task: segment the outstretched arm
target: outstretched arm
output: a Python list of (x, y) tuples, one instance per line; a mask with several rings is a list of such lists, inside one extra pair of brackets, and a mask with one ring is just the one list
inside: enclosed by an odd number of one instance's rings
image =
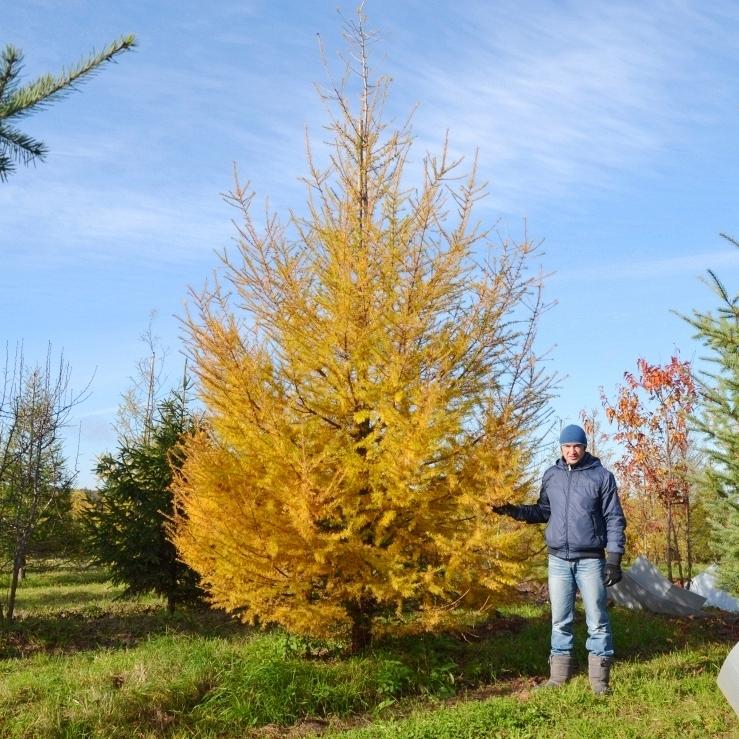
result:
[(541, 487), (539, 499), (537, 503), (528, 505), (524, 504), (516, 505), (507, 503), (499, 506), (493, 506), (492, 511), (501, 515), (505, 515), (520, 521), (531, 523), (544, 523), (548, 522), (551, 511), (545, 483), (543, 482)]

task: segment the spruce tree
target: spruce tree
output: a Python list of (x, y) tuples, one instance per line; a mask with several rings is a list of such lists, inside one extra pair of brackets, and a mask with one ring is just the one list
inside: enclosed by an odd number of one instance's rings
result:
[[(708, 270), (708, 283), (720, 301), (714, 312), (694, 312), (692, 316), (684, 318), (698, 330), (696, 336), (710, 352), (706, 359), (713, 367), (713, 371), (705, 371), (699, 379), (700, 386), (699, 403), (702, 411), (695, 419), (696, 427), (707, 436), (708, 443), (704, 450), (707, 461), (705, 477), (711, 500), (707, 503), (713, 534), (714, 548), (720, 560), (720, 585), (735, 594), (739, 594), (739, 292), (732, 296), (714, 271)], [(725, 235), (728, 241), (739, 248), (739, 242)]]
[(147, 434), (137, 437), (122, 437), (119, 452), (101, 458), (96, 471), (103, 481), (97, 498), (85, 514), (85, 523), (95, 562), (110, 569), (114, 583), (126, 585), (125, 595), (153, 592), (166, 598), (170, 612), (174, 611), (176, 604), (198, 600), (201, 594), (196, 573), (178, 560), (177, 553), (167, 534), (167, 522), (174, 512), (171, 486), (174, 470), (182, 465), (181, 441), (195, 431), (197, 423), (188, 407), (186, 388), (174, 392), (160, 402)]

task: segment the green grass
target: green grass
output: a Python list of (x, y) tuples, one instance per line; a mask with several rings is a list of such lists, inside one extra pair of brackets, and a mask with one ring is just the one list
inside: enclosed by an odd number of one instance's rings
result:
[[(25, 614), (38, 614), (46, 610), (54, 611), (64, 607), (76, 607), (91, 602), (96, 602), (107, 607), (123, 590), (111, 584), (106, 572), (97, 567), (82, 567), (72, 563), (52, 562), (29, 571), (25, 579), (19, 584), (16, 600), (16, 613), (21, 617)], [(0, 577), (0, 585), (5, 591), (9, 584), (9, 577)]]
[(531, 688), (546, 671), (549, 631), (546, 607), (526, 603), (505, 609), (488, 623), (468, 633), (384, 640), (365, 656), (348, 658), (334, 645), (306, 645), (279, 632), (254, 632), (213, 611), (185, 610), (170, 616), (159, 599), (123, 600), (101, 570), (67, 568), (29, 574), (19, 593), (17, 622), (0, 627), (0, 736), (11, 738), (311, 736), (319, 733), (352, 737), (739, 737), (739, 722), (714, 682), (722, 661), (739, 636), (739, 618), (719, 615), (704, 619), (670, 619), (619, 609), (613, 611), (614, 632), (620, 658), (613, 670), (614, 694), (604, 700), (593, 696), (581, 671), (586, 662), (582, 618), (577, 627), (579, 676), (559, 691), (532, 692)]
[[(182, 610), (172, 615), (167, 613), (162, 599), (152, 596), (124, 600), (121, 596), (123, 588), (111, 584), (106, 573), (99, 568), (66, 565), (31, 571), (18, 589), (14, 623), (9, 625), (0, 621), (0, 659), (28, 657), (38, 654), (70, 654), (88, 650), (128, 648), (159, 634), (178, 633), (207, 636), (244, 632), (242, 628), (221, 614), (203, 610)], [(0, 585), (7, 587), (7, 581), (0, 580)]]
[(739, 721), (716, 688), (715, 676), (727, 650), (715, 644), (700, 653), (693, 649), (683, 649), (641, 661), (621, 661), (613, 670), (613, 694), (605, 699), (592, 695), (585, 675), (578, 676), (566, 687), (558, 691), (524, 692), (514, 696), (494, 698), (486, 701), (471, 701), (430, 711), (425, 707), (405, 719), (377, 722), (366, 728), (335, 733), (335, 736), (372, 739), (395, 737), (404, 739), (486, 737), (546, 738), (565, 737), (620, 738), (739, 737)]

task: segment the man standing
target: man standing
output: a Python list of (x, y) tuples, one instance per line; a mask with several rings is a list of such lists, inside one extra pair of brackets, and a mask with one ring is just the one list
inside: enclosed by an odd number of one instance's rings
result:
[(607, 608), (606, 588), (620, 581), (622, 577), (620, 563), (624, 551), (626, 523), (613, 474), (601, 465), (600, 460), (586, 451), (587, 439), (584, 430), (576, 425), (568, 425), (560, 433), (561, 458), (543, 474), (539, 501), (531, 506), (506, 504), (493, 507), (493, 511), (529, 523), (548, 523), (545, 536), (549, 552), (548, 579), (552, 616), (552, 624), (549, 687), (561, 686), (571, 678), (573, 673), (573, 628), (576, 590), (580, 592), (585, 609), (588, 634), (586, 645), (589, 653), (589, 680), (595, 694), (608, 694), (611, 663), (614, 654), (611, 628)]

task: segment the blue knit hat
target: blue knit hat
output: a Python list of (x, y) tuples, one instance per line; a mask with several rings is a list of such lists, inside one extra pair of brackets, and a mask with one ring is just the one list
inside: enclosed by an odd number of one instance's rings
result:
[(586, 447), (587, 445), (587, 439), (585, 431), (579, 426), (572, 424), (574, 425), (569, 425), (563, 428), (560, 434), (559, 441), (560, 445), (567, 444), (580, 444)]

